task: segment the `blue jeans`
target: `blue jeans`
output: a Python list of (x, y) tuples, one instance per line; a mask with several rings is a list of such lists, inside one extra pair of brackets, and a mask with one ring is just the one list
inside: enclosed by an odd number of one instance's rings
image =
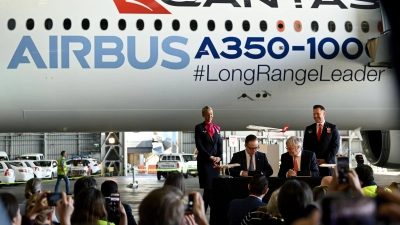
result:
[(55, 192), (58, 192), (59, 184), (60, 186), (61, 179), (64, 179), (66, 186), (66, 194), (70, 194), (69, 188), (70, 184), (69, 180), (67, 175), (63, 176), (65, 175), (57, 175), (57, 180), (55, 188)]

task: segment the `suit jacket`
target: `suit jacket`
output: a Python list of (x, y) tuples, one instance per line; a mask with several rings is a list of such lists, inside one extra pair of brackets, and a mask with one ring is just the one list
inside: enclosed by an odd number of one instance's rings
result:
[[(301, 155), (300, 170), (302, 171), (307, 170), (311, 171), (311, 176), (314, 177), (319, 177), (319, 172), (318, 165), (316, 159), (315, 153), (310, 151), (304, 150), (302, 150)], [(278, 175), (278, 177), (286, 177), (286, 173), (287, 173), (289, 169), (293, 169), (294, 168), (293, 157), (287, 152), (281, 155), (281, 163)]]
[(253, 196), (248, 196), (247, 198), (243, 199), (235, 199), (230, 202), (230, 205), (227, 216), (228, 217), (229, 225), (240, 225), (243, 220), (248, 213), (249, 212), (255, 208), (256, 208), (267, 205), (258, 198)]
[[(240, 176), (240, 171), (247, 171), (248, 169), (245, 150), (241, 151), (233, 154), (230, 164), (240, 163), (240, 167), (234, 167), (229, 169), (229, 171), (230, 175), (235, 176)], [(256, 166), (255, 171), (261, 171), (265, 177), (269, 177), (273, 174), (273, 170), (270, 164), (269, 164), (265, 153), (259, 152), (257, 151), (255, 154)]]
[(214, 177), (218, 177), (220, 173), (220, 169), (213, 168), (213, 162), (208, 158), (211, 156), (220, 157), (222, 162), (222, 139), (220, 135), (220, 131), (215, 129), (214, 134), (212, 140), (206, 129), (206, 123), (204, 122), (195, 126), (195, 141), (198, 154), (197, 155), (197, 165), (198, 173), (200, 188), (208, 189), (212, 189), (212, 180)]
[(303, 148), (311, 151), (315, 153), (317, 159), (325, 159), (327, 164), (335, 164), (336, 162), (335, 157), (337, 153), (339, 148), (340, 138), (337, 126), (333, 124), (329, 123), (325, 121), (321, 135), (320, 141), (318, 141), (317, 136), (316, 127), (316, 123), (309, 126), (305, 129), (303, 144)]

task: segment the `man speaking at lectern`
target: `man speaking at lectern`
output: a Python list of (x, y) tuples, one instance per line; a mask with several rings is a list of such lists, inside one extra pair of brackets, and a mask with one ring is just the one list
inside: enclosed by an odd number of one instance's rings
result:
[(278, 175), (278, 177), (292, 177), (297, 176), (297, 171), (310, 171), (310, 177), (319, 177), (319, 171), (315, 153), (313, 152), (302, 149), (301, 142), (300, 138), (292, 136), (286, 142), (286, 146), (287, 152), (281, 155), (281, 163)]
[(229, 169), (229, 175), (237, 177), (241, 176), (245, 177), (253, 175), (251, 174), (262, 173), (265, 177), (269, 177), (273, 174), (273, 170), (267, 159), (266, 154), (258, 151), (259, 147), (258, 145), (258, 141), (256, 136), (251, 134), (246, 137), (245, 142), (245, 147), (246, 149), (239, 152), (233, 154), (230, 164), (234, 164), (237, 163), (241, 166), (235, 167)]

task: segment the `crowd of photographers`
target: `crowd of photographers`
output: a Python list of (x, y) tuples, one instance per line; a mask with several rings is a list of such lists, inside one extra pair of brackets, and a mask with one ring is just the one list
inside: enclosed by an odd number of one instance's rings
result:
[[(34, 225), (55, 224), (68, 225), (72, 224), (93, 225), (194, 225), (209, 225), (205, 212), (204, 203), (201, 195), (197, 192), (191, 192), (187, 193), (183, 176), (179, 173), (171, 173), (167, 178), (162, 188), (158, 188), (150, 192), (142, 201), (139, 207), (139, 218), (137, 222), (134, 217), (130, 205), (120, 202), (117, 183), (109, 180), (102, 183), (99, 191), (95, 178), (89, 177), (84, 177), (77, 180), (74, 186), (74, 196), (63, 193), (42, 192), (41, 179), (34, 178), (27, 182), (24, 195), (26, 199), (23, 203), (19, 204), (14, 195), (7, 193), (0, 194), (0, 212), (1, 224), (24, 225)], [(272, 195), (267, 205), (242, 212), (244, 216), (240, 224), (269, 224), (296, 225), (309, 224), (314, 225), (325, 224), (400, 224), (400, 192), (395, 182), (388, 188), (378, 187), (374, 181), (372, 169), (365, 165), (360, 165), (355, 169), (346, 174), (347, 183), (339, 182), (338, 173), (335, 167), (334, 177), (327, 177), (322, 180), (321, 186), (311, 189), (306, 183), (294, 179), (290, 179)], [(253, 176), (251, 183), (268, 179), (261, 175)], [(268, 189), (264, 182), (262, 193), (266, 193)], [(58, 216), (56, 214), (55, 208), (57, 208)]]

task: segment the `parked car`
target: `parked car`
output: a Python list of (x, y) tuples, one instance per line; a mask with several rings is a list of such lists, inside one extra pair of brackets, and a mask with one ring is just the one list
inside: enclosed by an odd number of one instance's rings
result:
[(38, 166), (34, 164), (34, 161), (28, 160), (21, 160), (21, 162), (22, 162), (27, 166), (33, 169), (34, 176), (37, 178), (41, 178), (40, 179), (44, 178), (44, 170), (43, 168)]
[(41, 153), (30, 153), (28, 154), (22, 154), (21, 156), (21, 160), (44, 160), (44, 155)]
[(14, 169), (12, 169), (12, 167), (6, 164), (5, 161), (0, 161), (0, 188), (4, 186), (15, 182), (15, 178)]
[(40, 160), (38, 161), (33, 161), (33, 162), (35, 165), (40, 167), (43, 168), (44, 171), (43, 178), (52, 179), (57, 177), (57, 170), (58, 162), (55, 160)]
[(22, 161), (5, 161), (3, 162), (9, 166), (7, 167), (14, 169), (15, 179), (15, 181), (27, 181), (33, 178), (34, 178), (34, 176), (33, 169), (25, 165), (24, 164)]

